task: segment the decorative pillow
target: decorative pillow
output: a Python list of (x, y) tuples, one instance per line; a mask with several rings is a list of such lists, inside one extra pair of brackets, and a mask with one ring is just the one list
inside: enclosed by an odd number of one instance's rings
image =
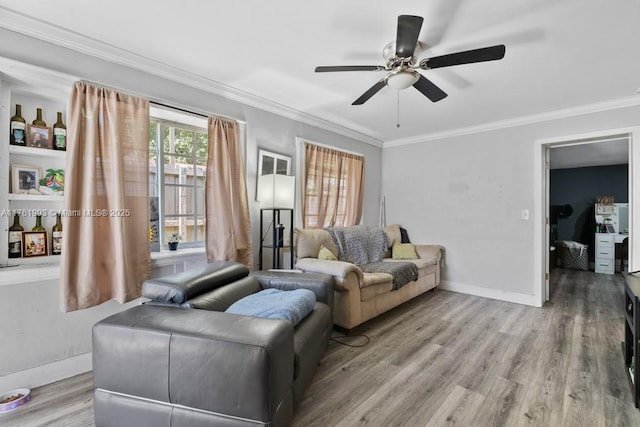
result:
[(400, 232), (401, 236), (401, 243), (411, 243), (411, 242), (409, 238), (408, 233), (406, 229), (402, 227), (399, 227)]
[(394, 242), (392, 249), (392, 259), (419, 259), (415, 249), (415, 245), (408, 243), (404, 243)]
[(317, 258), (323, 260), (334, 260), (332, 261), (338, 260), (336, 256), (333, 252), (323, 245), (321, 245), (318, 254)]

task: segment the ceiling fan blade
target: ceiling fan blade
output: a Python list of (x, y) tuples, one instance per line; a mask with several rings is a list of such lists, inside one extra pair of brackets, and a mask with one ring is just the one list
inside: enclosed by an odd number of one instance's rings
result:
[(420, 67), (424, 69), (432, 69), (464, 64), (482, 62), (502, 59), (505, 54), (505, 45), (498, 45), (488, 47), (449, 54), (431, 58), (421, 61)]
[(381, 71), (385, 70), (385, 66), (354, 65), (356, 66), (318, 66), (315, 68), (315, 72), (330, 72), (351, 71)]
[(437, 86), (425, 77), (421, 75), (418, 80), (413, 86), (424, 95), (429, 98), (433, 102), (437, 102), (443, 99), (448, 96), (448, 95)]
[(386, 85), (385, 80), (386, 79), (382, 79), (376, 83), (362, 95), (351, 104), (354, 105), (362, 105), (374, 95), (378, 92)]
[(403, 58), (408, 58), (413, 56), (418, 40), (419, 35), (423, 21), (423, 17), (408, 15), (400, 15), (398, 19), (396, 45), (396, 56)]

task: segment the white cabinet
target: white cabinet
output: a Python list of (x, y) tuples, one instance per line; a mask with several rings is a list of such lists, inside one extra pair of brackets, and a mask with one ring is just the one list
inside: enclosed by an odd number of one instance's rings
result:
[(615, 234), (600, 233), (596, 233), (595, 238), (595, 273), (614, 274), (615, 270)]

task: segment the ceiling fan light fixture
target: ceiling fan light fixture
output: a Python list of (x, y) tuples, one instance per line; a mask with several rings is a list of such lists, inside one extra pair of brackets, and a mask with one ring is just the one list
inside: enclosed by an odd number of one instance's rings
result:
[(395, 72), (388, 75), (386, 79), (386, 83), (389, 87), (393, 89), (400, 90), (405, 89), (413, 85), (418, 79), (419, 75), (416, 71), (410, 70), (400, 70)]

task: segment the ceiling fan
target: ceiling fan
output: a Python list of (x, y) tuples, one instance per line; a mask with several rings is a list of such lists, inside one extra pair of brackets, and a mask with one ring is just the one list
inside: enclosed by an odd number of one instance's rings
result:
[(315, 72), (368, 71), (384, 71), (388, 74), (376, 83), (362, 95), (351, 104), (354, 105), (362, 105), (385, 86), (400, 90), (413, 86), (434, 103), (445, 98), (447, 94), (416, 70), (426, 70), (464, 64), (489, 61), (502, 59), (505, 54), (505, 45), (498, 45), (465, 51), (424, 59), (417, 61), (423, 46), (418, 40), (423, 21), (423, 17), (408, 15), (399, 15), (398, 22), (396, 40), (387, 44), (383, 50), (383, 56), (386, 61), (386, 66), (366, 65), (340, 66), (319, 66), (315, 68)]

